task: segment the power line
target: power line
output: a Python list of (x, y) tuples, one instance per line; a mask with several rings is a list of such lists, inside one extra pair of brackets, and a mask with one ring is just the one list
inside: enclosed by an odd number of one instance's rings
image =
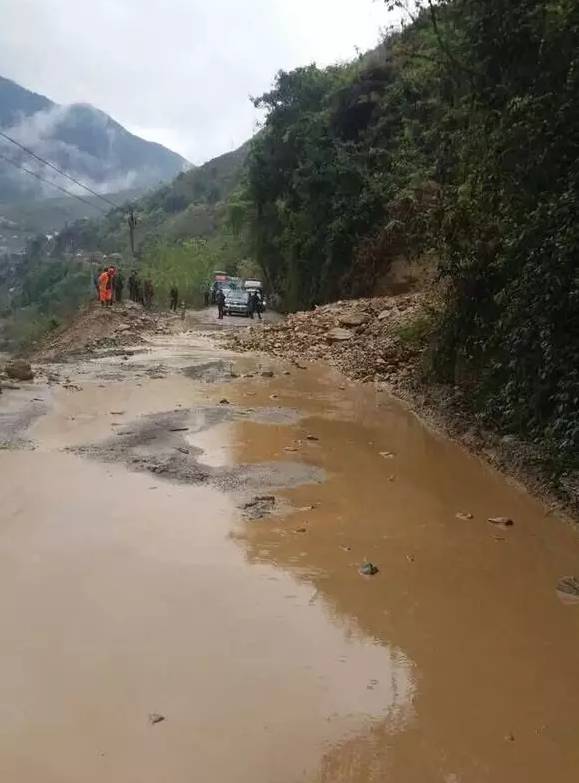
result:
[(99, 206), (90, 202), (58, 185), (57, 184), (22, 166), (13, 160), (0, 153), (0, 158), (11, 164), (16, 168), (57, 189), (68, 196), (74, 198), (91, 207), (98, 210), (103, 214), (107, 212)]
[(16, 140), (6, 134), (0, 130), (0, 136), (1, 136), (35, 158), (42, 163), (48, 166), (77, 185), (114, 208), (119, 208), (118, 205), (108, 199), (90, 188), (70, 175), (64, 172), (51, 162), (44, 159), (31, 150), (26, 147)]

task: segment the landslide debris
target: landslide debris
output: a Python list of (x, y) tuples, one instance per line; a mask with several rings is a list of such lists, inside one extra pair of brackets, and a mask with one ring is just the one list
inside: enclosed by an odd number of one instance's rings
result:
[(69, 324), (47, 335), (36, 347), (31, 357), (36, 361), (47, 362), (55, 362), (66, 360), (69, 356), (90, 353), (103, 350), (118, 350), (127, 346), (143, 344), (142, 332), (167, 332), (167, 326), (154, 314), (146, 310), (140, 305), (130, 302), (110, 308), (101, 308), (95, 305), (82, 312)]
[(424, 346), (421, 336), (420, 324), (426, 317), (426, 297), (421, 292), (396, 296), (335, 302), (309, 311), (292, 314), (280, 322), (261, 324), (224, 336), (230, 348), (243, 351), (263, 351), (292, 361), (299, 367), (301, 361), (324, 361), (338, 368), (351, 379), (362, 381), (373, 381), (398, 384), (410, 377), (418, 361)]

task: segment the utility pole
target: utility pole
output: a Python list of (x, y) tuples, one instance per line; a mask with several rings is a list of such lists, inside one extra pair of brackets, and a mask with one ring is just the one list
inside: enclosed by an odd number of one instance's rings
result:
[(135, 255), (134, 234), (135, 228), (137, 224), (137, 220), (134, 214), (132, 206), (129, 210), (129, 216), (127, 221), (129, 228), (131, 253), (134, 261)]

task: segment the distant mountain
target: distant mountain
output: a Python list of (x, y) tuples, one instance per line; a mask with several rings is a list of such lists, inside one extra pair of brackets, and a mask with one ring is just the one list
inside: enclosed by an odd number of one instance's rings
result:
[[(12, 81), (0, 77), (0, 129), (7, 134), (98, 192), (111, 193), (130, 188), (141, 189), (167, 182), (190, 167), (189, 163), (179, 155), (158, 144), (146, 141), (132, 134), (106, 114), (87, 104), (57, 105), (47, 98), (25, 89)], [(0, 203), (4, 203), (56, 196), (57, 191), (0, 159)], [(0, 154), (69, 190), (75, 191), (74, 185), (0, 136)]]

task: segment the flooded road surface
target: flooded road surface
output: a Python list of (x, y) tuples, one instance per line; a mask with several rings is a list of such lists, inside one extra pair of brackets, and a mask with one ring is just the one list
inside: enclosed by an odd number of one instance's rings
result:
[[(16, 783), (130, 783), (210, 781), (221, 783), (504, 783), (576, 783), (579, 766), (579, 606), (563, 605), (554, 592), (559, 578), (579, 572), (579, 541), (575, 530), (547, 514), (537, 502), (457, 446), (429, 431), (399, 404), (320, 366), (302, 370), (258, 357), (233, 355), (214, 347), (206, 335), (190, 334), (151, 338), (147, 349), (49, 369), (71, 379), (66, 388), (41, 382), (4, 394), (0, 402), (0, 598), (1, 624), (0, 779)], [(515, 524), (506, 528), (489, 524), (488, 517), (509, 517)], [(358, 572), (367, 560), (380, 570), (370, 578)]]

